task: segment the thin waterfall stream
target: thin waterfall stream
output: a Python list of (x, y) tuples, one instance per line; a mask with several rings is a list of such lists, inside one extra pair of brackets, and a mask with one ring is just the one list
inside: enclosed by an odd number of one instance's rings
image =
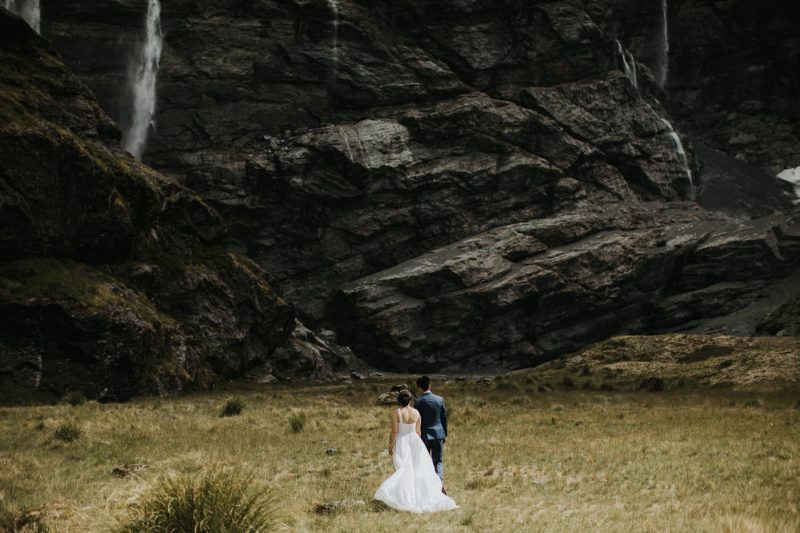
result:
[(28, 25), (38, 33), (41, 33), (41, 13), (40, 0), (3, 0), (3, 6), (8, 10), (22, 17), (28, 24)]
[(145, 38), (129, 80), (133, 96), (132, 117), (130, 125), (123, 138), (123, 147), (134, 156), (137, 160), (141, 160), (150, 130), (154, 123), (154, 118), (156, 107), (156, 84), (163, 43), (163, 36), (161, 28), (161, 6), (159, 0), (148, 0), (148, 5), (145, 28)]
[(657, 61), (654, 74), (657, 82), (661, 88), (665, 87), (668, 79), (669, 69), (669, 55), (670, 51), (669, 38), (668, 5), (668, 0), (661, 0), (660, 13), (660, 24), (658, 36), (658, 52)]
[(619, 40), (616, 40), (617, 49), (624, 72), (630, 84), (635, 90), (638, 98), (643, 102), (653, 115), (656, 118), (667, 128), (666, 136), (670, 139), (676, 154), (677, 159), (681, 167), (687, 178), (689, 185), (689, 198), (695, 197), (695, 187), (694, 178), (684, 146), (679, 136), (670, 121), (658, 114), (649, 103), (643, 99), (639, 90), (638, 78), (635, 58), (628, 50), (624, 48)]

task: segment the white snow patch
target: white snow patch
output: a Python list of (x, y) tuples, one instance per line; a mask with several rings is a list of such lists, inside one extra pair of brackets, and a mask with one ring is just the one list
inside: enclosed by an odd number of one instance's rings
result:
[(795, 191), (797, 198), (794, 203), (800, 203), (800, 166), (799, 167), (786, 169), (778, 173), (777, 177), (794, 185)]

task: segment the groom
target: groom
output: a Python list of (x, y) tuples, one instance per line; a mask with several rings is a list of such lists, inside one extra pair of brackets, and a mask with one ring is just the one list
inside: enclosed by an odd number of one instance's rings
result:
[(416, 399), (414, 406), (419, 412), (421, 416), (421, 437), (431, 455), (435, 469), (439, 477), (443, 480), (443, 449), (447, 435), (447, 411), (443, 398), (432, 393), (430, 389), (430, 379), (426, 376), (421, 376), (416, 382), (422, 394)]

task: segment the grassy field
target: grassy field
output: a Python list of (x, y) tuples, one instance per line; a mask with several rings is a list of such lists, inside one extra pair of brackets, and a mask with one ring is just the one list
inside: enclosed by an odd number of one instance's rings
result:
[[(479, 385), (475, 379), (436, 381), (433, 388), (447, 398), (451, 414), (451, 433), (445, 453), (445, 485), (461, 509), (423, 517), (398, 513), (372, 503), (372, 493), (393, 468), (385, 450), (391, 406), (377, 405), (376, 397), (399, 379), (379, 379), (317, 386), (239, 385), (213, 392), (166, 399), (141, 399), (123, 404), (48, 405), (0, 408), (0, 497), (7, 508), (39, 511), (51, 532), (111, 532), (129, 517), (129, 506), (166, 475), (194, 474), (218, 465), (239, 465), (279, 498), (281, 531), (385, 532), (423, 528), (427, 531), (800, 531), (800, 395), (790, 393), (722, 390), (647, 392), (600, 390), (548, 390), (524, 374)], [(315, 504), (348, 499), (366, 502), (323, 515), (315, 512)], [(146, 468), (122, 478), (111, 474), (116, 464), (143, 463)], [(240, 416), (219, 416), (230, 398), (240, 398), (245, 406)], [(66, 423), (80, 431), (71, 443), (53, 436)]]

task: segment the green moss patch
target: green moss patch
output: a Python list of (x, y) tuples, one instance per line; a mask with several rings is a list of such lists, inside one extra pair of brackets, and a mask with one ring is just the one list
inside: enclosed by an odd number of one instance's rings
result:
[(70, 261), (50, 258), (31, 258), (23, 260), (0, 263), (0, 299), (6, 303), (27, 304), (33, 301), (66, 301), (82, 309), (93, 311), (108, 310), (113, 307), (123, 307), (132, 311), (143, 320), (152, 324), (159, 323), (173, 324), (174, 320), (168, 316), (158, 312), (146, 296), (124, 285), (118, 280), (90, 266)]

